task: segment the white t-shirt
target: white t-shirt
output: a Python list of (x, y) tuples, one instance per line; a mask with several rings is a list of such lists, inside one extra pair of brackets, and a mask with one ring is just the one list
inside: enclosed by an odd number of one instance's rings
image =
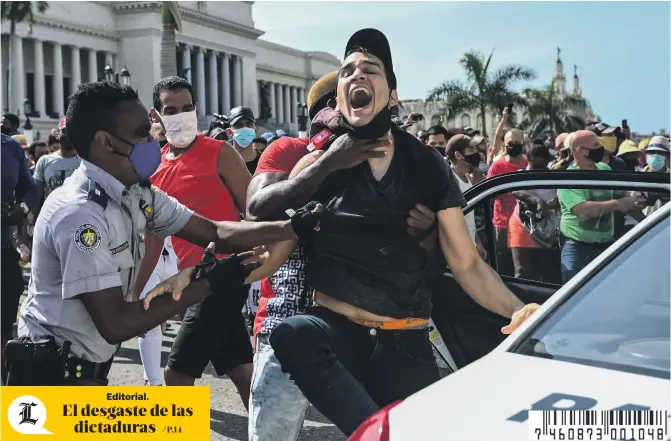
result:
[[(472, 211), (465, 216), (467, 225), (469, 233), (475, 244), (476, 226), (474, 212)], [(473, 185), (469, 180), (465, 181), (455, 172), (460, 189), (462, 193), (471, 188)]]

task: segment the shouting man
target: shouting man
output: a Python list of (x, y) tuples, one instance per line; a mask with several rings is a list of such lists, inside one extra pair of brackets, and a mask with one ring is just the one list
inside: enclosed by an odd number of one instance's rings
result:
[[(480, 258), (468, 231), (461, 207), (465, 202), (455, 178), (448, 165), (434, 149), (423, 148), (417, 139), (392, 124), (390, 110), (398, 101), (390, 49), (386, 38), (379, 30), (365, 29), (354, 33), (346, 46), (344, 60), (338, 74), (337, 107), (340, 112), (339, 124), (345, 139), (368, 140), (380, 155), (329, 176), (320, 187), (313, 200), (323, 202), (326, 212), (314, 213), (311, 206), (298, 210), (292, 218), (292, 223), (306, 242), (308, 256), (306, 271), (308, 283), (315, 289), (314, 302), (318, 305), (277, 325), (269, 340), (281, 365), (309, 401), (347, 435), (379, 408), (406, 397), (438, 380), (439, 376), (427, 330), (431, 311), (431, 295), (427, 278), (429, 256), (420, 243), (423, 237), (406, 233), (406, 214), (419, 202), (438, 214), (440, 247), (458, 282), (481, 305), (513, 320), (503, 331), (512, 333), (539, 305), (525, 305), (506, 288), (496, 273)], [(301, 169), (329, 155), (330, 149), (301, 161), (292, 172), (298, 179)]]

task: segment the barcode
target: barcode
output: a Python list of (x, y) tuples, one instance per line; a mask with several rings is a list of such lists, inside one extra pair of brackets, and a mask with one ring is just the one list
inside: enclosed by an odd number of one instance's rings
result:
[(542, 441), (567, 440), (597, 440), (606, 439), (610, 440), (665, 441), (669, 439), (668, 432), (668, 424), (669, 412), (658, 410), (612, 410), (608, 411), (588, 410), (577, 411), (571, 410), (551, 410), (547, 411), (529, 411), (529, 439)]

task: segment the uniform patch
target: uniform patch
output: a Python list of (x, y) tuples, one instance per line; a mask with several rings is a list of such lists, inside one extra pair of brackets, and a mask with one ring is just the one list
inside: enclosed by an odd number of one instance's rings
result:
[(119, 253), (129, 248), (129, 244), (128, 241), (127, 241), (122, 244), (114, 248), (110, 249), (111, 254), (114, 255)]
[(98, 228), (91, 224), (83, 224), (74, 232), (74, 240), (77, 247), (82, 251), (90, 253), (94, 252), (100, 247), (101, 241), (101, 234)]

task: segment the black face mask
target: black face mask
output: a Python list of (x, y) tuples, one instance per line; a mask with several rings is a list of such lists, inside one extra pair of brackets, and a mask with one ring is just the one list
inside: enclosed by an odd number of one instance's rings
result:
[(481, 157), (479, 152), (477, 152), (472, 154), (464, 156), (464, 160), (470, 165), (477, 168), (479, 165), (481, 161)]
[(520, 143), (521, 144), (508, 144), (506, 147), (506, 151), (509, 156), (513, 157), (517, 157), (521, 155), (523, 153), (524, 149), (524, 145)]
[(598, 147), (600, 148), (592, 149), (588, 149), (588, 153), (587, 158), (596, 164), (597, 163), (601, 162), (603, 160), (605, 148), (603, 147)]
[(339, 117), (338, 123), (341, 128), (350, 133), (355, 137), (361, 139), (379, 139), (390, 131), (392, 123), (391, 116), (391, 111), (386, 104), (383, 109), (366, 125), (359, 127), (354, 127), (342, 116)]

